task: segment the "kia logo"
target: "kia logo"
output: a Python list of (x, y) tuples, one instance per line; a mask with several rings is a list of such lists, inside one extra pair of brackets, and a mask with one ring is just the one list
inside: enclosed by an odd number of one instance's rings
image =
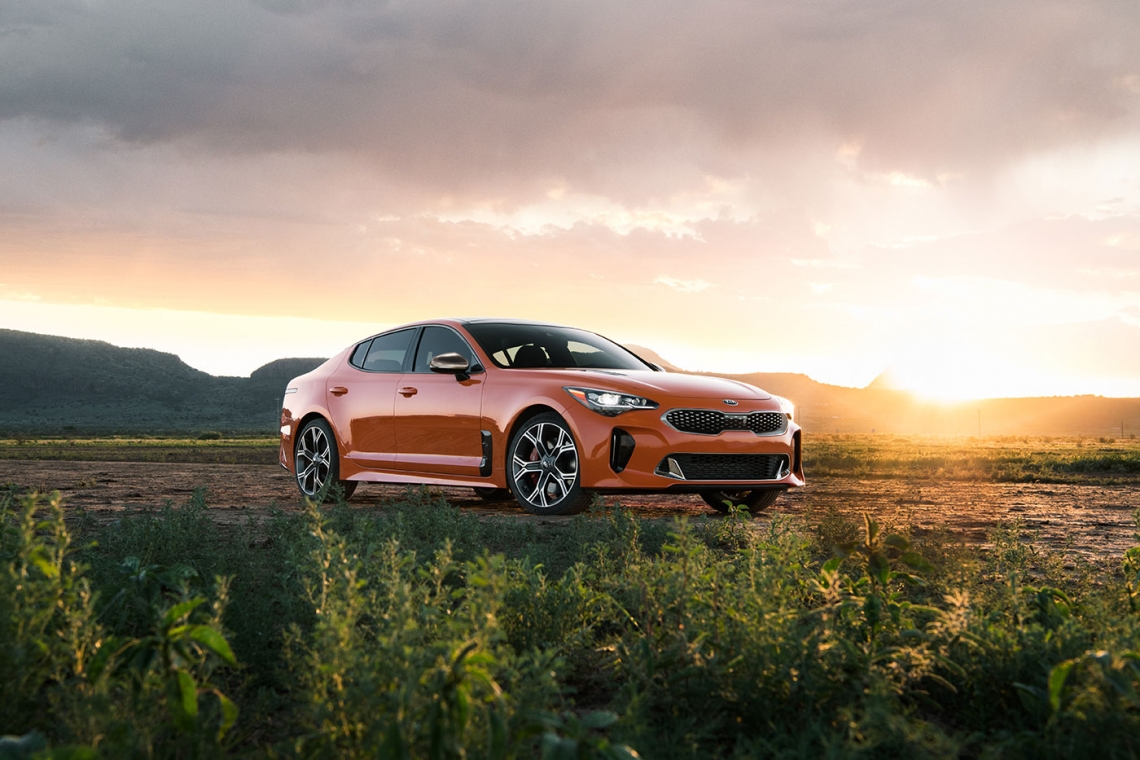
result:
[(723, 403), (730, 406), (737, 406), (738, 402), (734, 400), (730, 399), (723, 399)]

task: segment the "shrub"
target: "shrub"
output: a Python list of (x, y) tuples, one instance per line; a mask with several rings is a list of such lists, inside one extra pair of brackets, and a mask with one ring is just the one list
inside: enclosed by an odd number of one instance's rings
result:
[[(108, 755), (143, 754), (189, 746), (217, 748), (237, 716), (237, 707), (210, 679), (219, 665), (237, 665), (220, 625), (225, 603), (225, 583), (221, 581), (213, 605), (203, 596), (189, 596), (186, 583), (176, 592), (155, 586), (148, 578), (170, 577), (170, 573), (157, 565), (141, 571), (134, 557), (126, 561), (139, 582), (126, 589), (127, 602), (150, 626), (142, 637), (120, 637), (105, 629), (95, 610), (95, 599), (84, 566), (72, 561), (71, 538), (65, 526), (58, 493), (51, 495), (45, 509), (34, 492), (14, 499), (9, 493), (0, 497), (0, 623), (0, 682), (5, 683), (5, 699), (0, 701), (0, 727), (23, 736), (23, 746), (38, 745), (37, 735), (73, 744), (74, 753), (97, 744)], [(203, 717), (198, 706), (204, 693), (216, 697), (216, 709)]]
[(811, 528), (779, 515), (765, 525), (738, 515), (696, 523), (640, 520), (619, 509), (599, 509), (540, 531), (531, 522), (479, 520), (420, 490), (374, 514), (338, 501), (219, 530), (208, 514), (204, 490), (177, 506), (126, 514), (110, 524), (80, 519), (75, 550), (56, 497), (46, 501), (12, 487), (0, 496), (0, 676), (14, 699), (0, 700), (0, 727), (23, 752), (93, 749), (108, 756), (212, 756), (232, 751), (245, 755), (433, 757), (634, 757), (634, 746), (647, 757), (882, 755), (1134, 756), (1140, 749), (1140, 623), (1136, 552), (1089, 580), (1093, 569), (1028, 545), (1019, 525), (996, 530), (984, 551), (914, 541), (904, 526), (857, 525), (832, 514)]

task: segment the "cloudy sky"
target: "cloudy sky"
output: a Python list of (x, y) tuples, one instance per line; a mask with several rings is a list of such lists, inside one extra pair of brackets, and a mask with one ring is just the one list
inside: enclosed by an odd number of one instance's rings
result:
[(325, 355), (389, 325), (441, 315), (504, 315), (571, 323), (652, 348), (681, 366), (717, 370), (805, 372), (822, 381), (862, 387), (889, 366), (899, 382), (933, 396), (1093, 394), (1140, 396), (1140, 7), (1135, 1), (725, 0), (310, 1), (2, 0), (0, 4), (0, 326), (165, 349), (214, 374), (243, 374), (280, 355)]

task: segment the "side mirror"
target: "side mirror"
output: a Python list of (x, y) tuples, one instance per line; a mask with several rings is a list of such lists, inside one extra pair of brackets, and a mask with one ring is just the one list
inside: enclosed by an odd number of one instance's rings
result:
[(438, 355), (433, 357), (430, 362), (429, 367), (433, 372), (444, 374), (454, 374), (459, 382), (469, 378), (468, 370), (470, 365), (467, 359), (457, 353), (452, 352)]

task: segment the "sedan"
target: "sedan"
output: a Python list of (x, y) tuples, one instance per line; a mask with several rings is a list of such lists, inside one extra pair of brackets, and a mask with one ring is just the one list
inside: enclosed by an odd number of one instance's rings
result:
[(304, 497), (316, 497), (338, 484), (347, 499), (361, 482), (471, 487), (487, 499), (512, 498), (533, 514), (565, 515), (583, 511), (595, 494), (696, 493), (717, 511), (742, 508), (754, 513), (772, 504), (785, 489), (802, 486), (801, 435), (791, 402), (747, 384), (722, 378), (665, 371), (612, 341), (586, 330), (525, 321), (497, 319), (440, 319), (402, 326), (362, 340), (287, 385), (281, 417), (280, 463), (293, 474)]

